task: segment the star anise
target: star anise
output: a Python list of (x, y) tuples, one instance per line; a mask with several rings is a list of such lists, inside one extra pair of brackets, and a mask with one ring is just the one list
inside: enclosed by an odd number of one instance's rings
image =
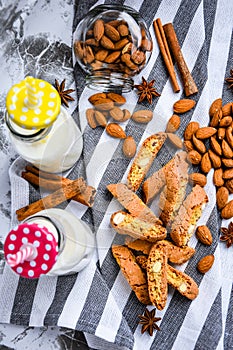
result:
[(229, 84), (229, 88), (233, 88), (233, 68), (232, 70), (231, 68), (230, 73), (231, 76), (225, 79), (225, 81)]
[(138, 101), (139, 103), (146, 99), (147, 99), (150, 104), (152, 104), (152, 97), (155, 96), (160, 96), (160, 95), (153, 86), (155, 81), (155, 80), (148, 82), (146, 80), (143, 76), (142, 79), (142, 83), (138, 85), (134, 85), (134, 87), (138, 89), (138, 90), (137, 94), (140, 96)]
[(145, 331), (148, 331), (149, 335), (152, 336), (155, 329), (159, 331), (160, 331), (160, 329), (156, 322), (162, 319), (159, 317), (155, 317), (156, 308), (150, 311), (146, 308), (144, 315), (140, 315), (138, 316), (140, 319), (139, 324), (142, 324), (142, 328), (141, 331), (142, 335)]
[(68, 106), (68, 102), (70, 101), (74, 101), (74, 98), (69, 95), (71, 93), (75, 91), (76, 90), (71, 89), (65, 90), (65, 78), (60, 85), (56, 78), (55, 80), (55, 87), (57, 90), (59, 94), (61, 99), (61, 103), (63, 103), (67, 108)]
[(220, 238), (221, 241), (225, 241), (228, 249), (233, 243), (233, 222), (230, 222), (230, 223), (227, 228), (222, 227), (221, 230), (221, 231), (223, 234)]

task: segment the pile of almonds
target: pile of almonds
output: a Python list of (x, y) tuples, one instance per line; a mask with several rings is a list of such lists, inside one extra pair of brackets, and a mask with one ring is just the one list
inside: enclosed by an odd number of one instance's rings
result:
[(200, 127), (198, 122), (193, 121), (188, 124), (184, 133), (184, 146), (188, 153), (188, 157), (191, 163), (195, 165), (200, 165), (201, 173), (197, 173), (191, 174), (191, 179), (193, 182), (203, 186), (206, 184), (206, 174), (211, 170), (209, 169), (214, 168), (213, 182), (217, 189), (216, 199), (218, 208), (221, 212), (222, 219), (230, 219), (233, 215), (233, 201), (228, 201), (229, 193), (233, 193), (233, 117), (233, 103), (228, 103), (222, 106), (222, 99), (220, 98), (212, 103), (209, 110), (210, 121), (208, 126), (204, 127)]
[[(136, 144), (132, 136), (127, 136), (125, 132), (119, 123), (124, 122), (131, 118), (133, 120), (138, 123), (147, 123), (151, 120), (153, 116), (153, 112), (149, 110), (139, 110), (135, 112), (131, 115), (130, 110), (120, 108), (126, 101), (125, 97), (116, 93), (111, 92), (107, 93), (97, 93), (89, 97), (89, 101), (94, 107), (86, 109), (86, 116), (89, 126), (93, 129), (99, 126), (104, 127), (108, 135), (115, 138), (124, 139), (122, 148), (123, 152), (126, 157), (131, 158), (135, 155), (136, 151)], [(108, 120), (112, 118), (115, 121), (108, 123)]]
[(141, 71), (145, 64), (146, 60), (146, 51), (152, 51), (152, 42), (148, 38), (145, 29), (141, 26), (141, 40), (138, 47), (133, 44), (131, 32), (127, 22), (123, 20), (118, 20), (104, 21), (98, 18), (88, 30), (86, 36), (85, 42), (76, 40), (74, 43), (74, 51), (77, 58), (82, 61), (83, 64), (87, 65), (91, 65), (94, 70), (97, 70), (102, 68), (109, 64), (114, 64), (114, 70), (128, 74), (133, 75)]

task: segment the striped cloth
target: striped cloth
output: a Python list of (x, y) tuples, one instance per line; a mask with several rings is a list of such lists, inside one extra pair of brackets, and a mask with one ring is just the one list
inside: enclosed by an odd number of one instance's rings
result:
[[(163, 319), (158, 323), (161, 329), (151, 337), (146, 333), (141, 334), (141, 327), (138, 323), (138, 315), (144, 313), (145, 307), (139, 303), (123, 276), (111, 254), (110, 245), (122, 242), (122, 238), (109, 227), (109, 220), (111, 213), (119, 209), (119, 205), (106, 190), (106, 184), (125, 181), (130, 162), (123, 157), (121, 149), (121, 141), (112, 139), (100, 128), (92, 130), (86, 125), (85, 110), (88, 105), (87, 98), (94, 93), (85, 87), (85, 75), (76, 64), (74, 70), (79, 103), (74, 115), (83, 132), (84, 142), (84, 151), (81, 159), (69, 175), (70, 179), (82, 175), (86, 177), (89, 184), (97, 187), (97, 196), (92, 210), (71, 201), (66, 208), (91, 225), (96, 235), (97, 249), (89, 266), (79, 273), (74, 275), (57, 277), (44, 277), (37, 280), (28, 280), (17, 277), (6, 265), (0, 280), (0, 322), (35, 326), (48, 325), (58, 325), (84, 331), (90, 346), (96, 349), (132, 349), (136, 350), (167, 349), (233, 349), (233, 289), (232, 285), (233, 253), (232, 249), (226, 249), (225, 244), (219, 244), (219, 225), (227, 226), (227, 221), (221, 223), (215, 205), (215, 189), (212, 183), (212, 170), (208, 175), (208, 182), (205, 188), (209, 198), (209, 202), (198, 224), (207, 224), (213, 235), (213, 243), (210, 247), (202, 246), (193, 236), (190, 242), (191, 246), (196, 248), (196, 255), (188, 262), (180, 267), (199, 284), (199, 296), (192, 302), (170, 289), (166, 308), (162, 311), (157, 311), (155, 315)], [(135, 127), (135, 123), (130, 120), (125, 123), (126, 133), (134, 137), (138, 145), (149, 135), (158, 131), (164, 130), (167, 122), (172, 113), (172, 106), (175, 101), (185, 96), (182, 90), (178, 94), (174, 94), (157, 45), (152, 26), (153, 20), (160, 17), (163, 23), (173, 22), (185, 58), (199, 90), (198, 94), (192, 97), (197, 103), (195, 109), (184, 115), (178, 133), (181, 137), (185, 128), (190, 120), (198, 121), (202, 127), (208, 123), (208, 110), (212, 101), (222, 96), (224, 104), (232, 100), (232, 93), (227, 88), (224, 79), (229, 73), (232, 62), (232, 32), (233, 2), (228, 0), (173, 0), (158, 0), (153, 2), (149, 0), (113, 1), (111, 2), (132, 6), (142, 14), (150, 30), (154, 43), (153, 53), (148, 65), (139, 77), (135, 77), (135, 83), (140, 82), (142, 74), (148, 80), (155, 79), (157, 89), (161, 94), (160, 98), (155, 98), (151, 106), (145, 105), (154, 111), (154, 118), (149, 124)], [(25, 164), (22, 159), (17, 159), (10, 169), (12, 192), (12, 225), (15, 224), (15, 209), (25, 205), (37, 199), (38, 195), (19, 175)], [(79, 21), (92, 6), (103, 3), (103, 1), (77, 1), (75, 7), (73, 31)], [(199, 274), (196, 269), (197, 261), (206, 254), (215, 254), (215, 262), (213, 268), (205, 275)], [(150, 172), (152, 172), (172, 158), (175, 151), (168, 146), (164, 146)], [(132, 112), (137, 107), (137, 97), (134, 91), (127, 95), (127, 108)]]

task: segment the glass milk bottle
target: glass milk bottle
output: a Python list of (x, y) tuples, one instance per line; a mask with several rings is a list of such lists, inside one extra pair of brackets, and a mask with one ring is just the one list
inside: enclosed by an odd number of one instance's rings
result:
[(82, 151), (83, 143), (82, 136), (80, 131), (72, 117), (61, 105), (61, 99), (56, 89), (50, 84), (43, 80), (30, 77), (26, 77), (23, 81), (13, 86), (8, 92), (6, 100), (6, 124), (9, 130), (11, 140), (17, 152), (26, 160), (41, 170), (54, 173), (64, 171), (72, 167), (79, 158)]
[(6, 238), (4, 245), (4, 252), (6, 261), (16, 273), (25, 278), (38, 278), (42, 275), (55, 276), (69, 274), (81, 271), (90, 261), (93, 253), (95, 244), (94, 237), (89, 227), (82, 221), (66, 210), (58, 209), (54, 208), (41, 211), (34, 215), (28, 218), (22, 223), (14, 229), (10, 231)]

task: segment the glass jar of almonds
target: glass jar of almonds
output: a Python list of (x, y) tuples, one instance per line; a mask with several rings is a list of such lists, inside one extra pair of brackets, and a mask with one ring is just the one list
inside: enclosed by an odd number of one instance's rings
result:
[(115, 91), (118, 87), (123, 92), (129, 92), (133, 87), (133, 77), (141, 71), (147, 64), (151, 55), (152, 49), (152, 40), (148, 29), (144, 21), (139, 14), (134, 9), (124, 6), (100, 5), (91, 10), (78, 25), (74, 33), (74, 43), (73, 48), (74, 58), (87, 74), (86, 82), (88, 87), (100, 90)]

